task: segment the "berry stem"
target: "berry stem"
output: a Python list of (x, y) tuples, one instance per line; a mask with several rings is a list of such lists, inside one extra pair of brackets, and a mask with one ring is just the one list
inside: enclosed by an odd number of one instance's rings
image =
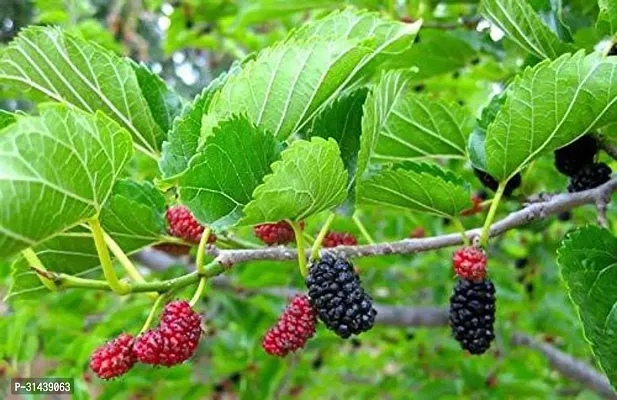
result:
[[(24, 250), (23, 249), (22, 254), (31, 267), (33, 267), (41, 271), (46, 272), (47, 270), (35, 252), (32, 248), (28, 248)], [(58, 289), (57, 285), (50, 279), (39, 273), (37, 273), (38, 277), (45, 287), (46, 287), (51, 291), (57, 291)]]
[(465, 245), (465, 246), (469, 246), (470, 245), (470, 241), (466, 234), (466, 232), (465, 228), (460, 220), (460, 219), (455, 217), (451, 219), (457, 229), (461, 235), (462, 238)]
[(120, 263), (127, 273), (134, 281), (139, 282), (144, 282), (144, 279), (124, 252), (117, 243), (111, 236), (104, 232), (105, 243), (111, 252)]
[(92, 232), (95, 245), (101, 266), (108, 284), (112, 291), (122, 295), (129, 293), (129, 288), (128, 284), (119, 280), (114, 269), (110, 255), (104, 238), (105, 234), (100, 224), (98, 217), (97, 216), (87, 221), (90, 227)]
[(335, 212), (330, 212), (320, 231), (313, 244), (311, 252), (310, 260), (315, 260), (319, 258), (319, 251), (322, 245), (322, 243), (330, 228), (330, 227), (336, 216)]
[(206, 287), (207, 279), (206, 277), (202, 277), (199, 282), (199, 285), (189, 303), (192, 308), (201, 298), (202, 297)]
[(204, 267), (206, 254), (206, 248), (211, 232), (211, 227), (206, 227), (203, 232), (200, 240), (197, 252), (196, 265), (197, 271), (201, 274), (205, 273)]
[(288, 222), (294, 231), (296, 242), (297, 251), (299, 268), (302, 275), (305, 279), (308, 275), (308, 270), (306, 258), (304, 238), (303, 232), (301, 227), (299, 223), (294, 221), (288, 220)]
[(355, 212), (352, 218), (353, 220), (359, 230), (366, 241), (370, 244), (375, 244), (375, 242), (361, 221), (359, 217)]
[(157, 310), (160, 306), (163, 301), (169, 296), (165, 293), (166, 294), (160, 294), (156, 299), (142, 328), (140, 331), (140, 334), (145, 332), (149, 329), (151, 325)]
[(487, 247), (489, 237), (490, 229), (496, 215), (497, 210), (502, 197), (506, 186), (507, 180), (500, 183), (498, 187), (492, 202), (483, 227), (481, 239), (481, 244), (483, 247)]
[(309, 234), (307, 232), (303, 231), (303, 234), (305, 241), (308, 245), (312, 245), (313, 244), (315, 239)]

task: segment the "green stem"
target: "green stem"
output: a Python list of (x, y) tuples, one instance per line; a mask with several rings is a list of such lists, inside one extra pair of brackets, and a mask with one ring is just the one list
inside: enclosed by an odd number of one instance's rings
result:
[(307, 245), (311, 245), (313, 244), (315, 239), (309, 234), (307, 232), (303, 231), (303, 237), (304, 235), (305, 242)]
[(199, 244), (197, 253), (196, 264), (197, 271), (201, 274), (205, 273), (204, 268), (206, 253), (206, 248), (210, 236), (211, 230), (208, 226), (202, 234)]
[(375, 242), (363, 224), (359, 218), (357, 214), (354, 214), (352, 218), (357, 227), (360, 231), (365, 240), (370, 244), (375, 244)]
[(470, 241), (466, 234), (466, 231), (462, 223), (459, 218), (453, 218), (451, 219), (457, 229), (461, 235), (462, 238), (465, 245), (468, 246), (470, 245)]
[(492, 202), (484, 224), (481, 239), (481, 244), (484, 248), (487, 246), (489, 237), (490, 229), (496, 215), (497, 210), (505, 189), (507, 181), (505, 181), (500, 183), (498, 187)]
[[(46, 269), (34, 250), (31, 248), (26, 248), (28, 249), (22, 250), (22, 254), (30, 266), (34, 267), (44, 272), (47, 272), (47, 269)], [(54, 282), (41, 274), (37, 274), (40, 280), (46, 288), (47, 287), (50, 291), (57, 291), (58, 289)]]
[(87, 221), (90, 227), (92, 232), (98, 256), (106, 279), (112, 291), (122, 295), (128, 293), (128, 286), (126, 282), (121, 282), (115, 272), (107, 246), (105, 242), (104, 233), (97, 216)]
[(205, 289), (207, 281), (207, 278), (203, 277), (202, 277), (199, 282), (198, 288), (196, 290), (192, 298), (189, 303), (192, 308), (201, 298)]
[(120, 263), (130, 277), (135, 281), (140, 282), (144, 282), (145, 280), (136, 268), (128, 257), (120, 247), (111, 236), (104, 232), (104, 237), (106, 245), (112, 253)]
[[(204, 268), (205, 273), (201, 275), (196, 271), (192, 272), (179, 277), (163, 281), (145, 282), (136, 282), (126, 283), (127, 289), (126, 293), (121, 293), (124, 295), (132, 293), (155, 292), (162, 293), (173, 292), (198, 283), (202, 277), (210, 278), (222, 274), (226, 269), (217, 262), (213, 261)], [(62, 273), (49, 272), (48, 274), (59, 289), (77, 288), (109, 291), (113, 291), (108, 281), (82, 278)]]
[(294, 221), (288, 220), (289, 225), (290, 224), (294, 231), (296, 241), (298, 260), (299, 267), (302, 275), (305, 279), (308, 275), (308, 269), (306, 259), (305, 246), (303, 233), (299, 223)]
[(144, 324), (140, 332), (140, 334), (146, 332), (150, 327), (156, 313), (156, 311), (160, 306), (162, 302), (166, 299), (167, 295), (168, 294), (162, 294), (156, 297), (156, 299)]
[(319, 256), (319, 251), (322, 245), (324, 239), (330, 228), (330, 227), (336, 216), (335, 212), (330, 212), (320, 231), (313, 244), (311, 252), (311, 260), (316, 260)]

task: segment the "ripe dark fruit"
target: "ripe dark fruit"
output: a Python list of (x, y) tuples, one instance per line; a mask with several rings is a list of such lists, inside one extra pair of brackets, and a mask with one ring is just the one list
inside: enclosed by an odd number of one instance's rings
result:
[(110, 379), (124, 374), (130, 370), (137, 360), (133, 350), (134, 339), (132, 335), (124, 333), (114, 339), (106, 343), (101, 347), (95, 350), (90, 359), (90, 367), (97, 376), (103, 379)]
[(453, 294), (450, 299), (449, 320), (453, 335), (460, 344), (462, 348), (475, 355), (481, 354), (488, 350), (494, 337), (494, 326), (496, 305), (494, 284), (489, 280), (475, 281), (460, 279), (455, 286)]
[(357, 244), (357, 240), (356, 240), (355, 236), (349, 233), (341, 232), (328, 232), (324, 238), (323, 243), (322, 241), (322, 246), (328, 248), (340, 246), (352, 246)]
[(201, 316), (191, 309), (187, 301), (174, 301), (166, 305), (158, 327), (148, 331), (138, 337), (134, 345), (134, 351), (139, 361), (146, 364), (167, 366), (167, 367), (179, 364), (189, 359), (195, 353), (201, 334)]
[(515, 261), (515, 268), (520, 269), (521, 269), (525, 268), (528, 264), (529, 261), (528, 258), (520, 258)]
[[(202, 234), (205, 228), (197, 221), (186, 207), (182, 206), (173, 206), (168, 209), (166, 213), (166, 217), (168, 224), (168, 231), (172, 236), (181, 238), (189, 242), (196, 244), (200, 242)], [(208, 239), (208, 243), (212, 243), (216, 241), (216, 235), (210, 234)]]
[(568, 192), (578, 192), (594, 188), (603, 184), (610, 180), (610, 178), (612, 171), (610, 167), (603, 163), (593, 163), (585, 166), (574, 176), (570, 179), (570, 184), (568, 187)]
[(572, 215), (570, 211), (566, 211), (558, 214), (557, 215), (557, 219), (561, 221), (567, 221), (571, 220), (572, 216)]
[(452, 260), (453, 266), (456, 274), (461, 278), (478, 281), (480, 281), (484, 279), (486, 275), (486, 269), (487, 259), (483, 250), (479, 248), (471, 246), (458, 249), (454, 254)]
[(352, 264), (342, 257), (335, 257), (329, 254), (325, 254), (320, 261), (316, 261), (310, 267), (306, 282), (309, 292), (310, 301), (320, 318), (328, 328), (344, 339), (359, 334), (372, 328), (377, 311), (373, 308), (371, 297), (366, 294), (361, 285), (361, 281)]
[(595, 138), (591, 135), (585, 135), (577, 140), (559, 149), (554, 152), (556, 169), (563, 174), (569, 176), (574, 176), (585, 166), (593, 163), (595, 155), (598, 150), (598, 144)]
[(268, 354), (282, 357), (286, 356), (289, 352), (294, 352), (304, 347), (306, 343), (315, 333), (316, 316), (307, 296), (303, 295), (294, 298), (287, 307), (276, 324), (268, 330), (262, 342), (262, 346)]
[[(488, 173), (474, 167), (474, 173), (476, 176), (484, 186), (494, 192), (497, 190), (499, 183)], [(509, 197), (512, 195), (513, 191), (520, 187), (522, 180), (520, 173), (518, 173), (508, 181), (505, 187), (504, 192), (504, 197)]]
[[(254, 228), (254, 234), (267, 245), (284, 245), (295, 241), (295, 236), (292, 226), (286, 221), (278, 221), (280, 222), (256, 225)], [(302, 221), (299, 226), (304, 229), (304, 224)]]

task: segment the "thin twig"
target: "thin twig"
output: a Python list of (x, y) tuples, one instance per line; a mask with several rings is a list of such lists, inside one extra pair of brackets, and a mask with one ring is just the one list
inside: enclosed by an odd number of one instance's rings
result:
[(535, 350), (541, 353), (546, 357), (553, 368), (571, 380), (579, 382), (589, 389), (607, 399), (617, 399), (617, 395), (611, 386), (607, 378), (590, 366), (566, 353), (563, 352), (547, 343), (541, 342), (523, 333), (517, 332), (512, 337), (512, 344), (515, 346), (524, 346)]
[[(595, 204), (599, 201), (606, 201), (617, 188), (617, 177), (596, 188), (576, 193), (564, 193), (551, 196), (549, 200), (529, 204), (523, 209), (513, 212), (492, 225), (489, 233), (491, 237), (498, 236), (509, 230), (523, 226), (535, 221), (587, 204)], [(457, 233), (418, 239), (405, 239), (393, 242), (353, 246), (341, 246), (326, 250), (347, 257), (362, 257), (379, 256), (395, 254), (413, 254), (463, 244), (463, 238)], [(258, 249), (221, 250), (211, 245), (208, 250), (212, 256), (215, 256), (217, 261), (224, 265), (232, 265), (244, 262), (260, 260), (294, 260), (297, 256), (295, 249), (283, 247), (273, 247)], [(466, 236), (471, 239), (481, 234), (481, 228), (465, 231)]]

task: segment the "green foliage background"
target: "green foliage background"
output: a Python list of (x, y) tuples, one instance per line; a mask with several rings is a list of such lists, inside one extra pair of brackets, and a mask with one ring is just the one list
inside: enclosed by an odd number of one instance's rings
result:
[[(184, 151), (171, 151), (160, 165), (137, 151), (123, 174), (137, 181), (157, 179), (157, 183), (180, 184), (179, 198), (197, 208), (212, 200), (192, 193), (189, 186), (205, 184), (200, 156), (188, 161), (198, 148), (198, 136), (210, 121), (201, 114), (255, 113), (243, 100), (252, 81), (236, 74), (240, 62), (259, 71), (260, 57), (253, 54), (289, 36), (308, 22), (348, 6), (371, 10), (398, 21), (424, 20), (416, 43), (378, 68), (405, 70), (385, 74), (369, 62), (365, 72), (369, 83), (381, 82), (368, 96), (365, 88), (345, 94), (296, 133), (316, 144), (338, 142), (343, 156), (322, 173), (306, 173), (310, 182), (335, 180), (338, 201), (348, 193), (357, 195), (359, 216), (377, 243), (402, 239), (421, 226), (429, 236), (457, 232), (447, 219), (468, 206), (468, 195), (482, 188), (464, 159), (468, 143), (457, 138), (458, 131), (491, 136), (484, 153), (471, 145), (469, 158), (504, 180), (524, 167), (522, 188), (500, 208), (500, 217), (520, 208), (526, 196), (540, 192), (563, 192), (568, 181), (554, 170), (549, 152), (528, 163), (523, 152), (505, 158), (495, 150), (507, 137), (500, 129), (476, 122), (493, 97), (512, 84), (511, 106), (537, 100), (538, 121), (559, 105), (550, 105), (550, 99), (526, 99), (526, 88), (533, 83), (529, 68), (551, 75), (555, 66), (547, 61), (583, 48), (587, 53), (616, 33), (615, 2), (571, 0), (402, 1), (378, 0), (337, 1), (321, 0), (183, 0), (174, 2), (122, 0), (6, 0), (0, 8), (0, 37), (5, 47), (24, 27), (56, 25), (115, 54), (133, 58), (137, 80), (125, 84), (145, 96), (153, 119), (139, 115), (134, 119), (153, 135), (141, 144), (157, 148), (170, 126), (178, 130)], [(271, 287), (304, 287), (295, 262), (254, 262), (237, 265), (227, 275), (235, 287), (254, 291), (210, 289), (198, 308), (205, 312), (207, 331), (193, 360), (172, 369), (137, 366), (123, 378), (107, 382), (96, 379), (86, 366), (92, 350), (122, 331), (138, 332), (149, 311), (151, 299), (138, 295), (123, 297), (104, 292), (70, 290), (54, 294), (39, 290), (27, 299), (0, 303), (0, 390), (15, 376), (75, 377), (75, 399), (190, 399), (213, 398), (266, 399), (413, 399), (598, 398), (596, 394), (554, 372), (545, 358), (531, 350), (509, 344), (514, 331), (533, 335), (594, 366), (599, 366), (585, 338), (579, 316), (589, 304), (573, 306), (558, 266), (556, 253), (565, 235), (579, 226), (595, 222), (593, 206), (575, 209), (569, 222), (550, 218), (507, 233), (491, 241), (489, 269), (498, 292), (497, 338), (488, 354), (473, 358), (460, 350), (448, 327), (420, 328), (379, 326), (355, 339), (343, 341), (322, 326), (303, 352), (285, 359), (269, 357), (260, 347), (261, 339), (283, 309), (286, 299), (259, 292)], [(452, 248), (415, 255), (363, 258), (356, 261), (366, 288), (379, 304), (446, 307), (454, 282), (450, 263)], [(321, 211), (334, 205), (322, 199), (307, 205), (293, 197), (273, 208), (266, 193), (242, 199), (247, 211), (223, 207), (199, 216), (221, 230), (241, 224), (232, 233), (242, 240), (258, 244), (248, 224), (282, 217), (305, 220), (307, 233), (315, 237), (326, 217)], [(127, 214), (136, 214), (143, 224), (128, 233), (151, 239), (165, 234), (163, 222), (147, 208), (139, 208), (145, 199), (160, 211), (167, 200), (152, 187), (124, 179), (103, 212), (105, 229), (116, 238), (127, 235)], [(406, 204), (400, 197), (380, 195), (380, 187), (392, 187), (405, 176), (420, 176), (426, 169), (369, 170), (370, 179), (354, 191), (367, 165), (423, 159), (445, 154), (441, 166), (454, 171), (471, 186), (462, 186), (454, 178), (420, 206)], [(403, 111), (421, 103), (429, 106), (429, 115), (410, 113), (413, 122), (424, 122), (437, 115), (439, 136), (453, 138), (450, 148), (438, 140), (414, 143), (414, 127), (372, 109), (368, 126), (340, 126), (341, 115), (360, 115), (363, 101), (388, 102), (393, 87), (405, 94), (395, 108)], [(615, 94), (614, 61), (607, 57), (602, 75), (583, 89), (603, 99), (575, 108), (571, 131), (588, 124)], [(273, 160), (271, 186), (291, 179), (287, 154), (301, 154), (305, 166), (320, 158), (299, 145), (287, 147), (273, 138), (263, 145), (270, 157), (260, 170), (264, 176)], [(370, 144), (346, 142), (341, 132), (361, 129), (379, 137), (385, 127), (417, 148), (402, 155), (382, 141), (369, 153)], [(599, 52), (562, 56), (563, 92), (581, 82), (575, 72), (599, 59)], [(42, 112), (16, 89), (0, 85), (0, 106), (6, 111)], [(244, 119), (209, 128), (226, 132), (225, 140), (242, 142), (241, 133), (260, 139), (260, 131)], [(0, 295), (30, 284), (11, 275), (12, 258), (0, 258)], [(292, 133), (288, 123), (303, 124), (305, 115), (299, 115), (296, 122), (266, 114), (263, 124), (282, 140)], [(350, 232), (367, 244), (351, 217), (350, 203), (331, 229)], [(92, 244), (75, 241), (72, 245), (84, 255), (80, 268), (95, 267)], [(598, 357), (612, 344), (594, 342), (593, 323), (583, 318), (587, 335)], [(162, 272), (144, 271), (147, 278), (167, 279), (185, 273), (180, 265)], [(573, 267), (575, 250), (560, 250), (566, 279)], [(516, 141), (542, 136), (522, 121)], [(573, 139), (563, 132), (545, 142), (552, 150)], [(499, 17), (506, 7), (524, 24), (512, 27)], [(69, 239), (61, 235), (44, 244), (51, 255)], [(483, 214), (462, 219), (466, 228), (482, 226)], [(226, 96), (201, 91), (209, 85), (213, 91), (231, 80)], [(55, 257), (58, 271), (71, 272), (75, 266)], [(119, 243), (127, 253), (144, 245), (128, 240)], [(355, 64), (341, 66), (341, 80), (346, 80)], [(181, 116), (175, 120), (164, 113), (169, 104)], [(297, 43), (298, 49), (280, 51), (302, 53), (311, 43)], [(206, 161), (216, 160), (215, 149), (204, 150)], [(451, 121), (439, 111), (445, 107), (456, 114)], [(602, 365), (607, 373), (614, 371), (614, 359)], [(514, 268), (518, 259), (528, 259), (525, 269)], [(235, 197), (237, 188), (228, 186), (222, 191)], [(405, 193), (419, 193), (421, 188), (408, 185)], [(374, 207), (385, 202), (405, 209)], [(486, 16), (493, 16), (493, 30), (487, 28)], [(599, 132), (611, 140), (611, 126)], [(175, 181), (175, 175), (188, 167), (190, 171)], [(617, 111), (613, 108), (606, 118), (612, 122)], [(609, 206), (609, 220), (614, 221), (614, 206)], [(327, 63), (331, 54), (316, 53)], [(601, 160), (617, 167), (604, 153)], [(358, 80), (358, 87), (373, 85)], [(432, 171), (430, 178), (446, 173)], [(256, 160), (246, 168), (256, 170)], [(190, 288), (179, 296), (190, 297)], [(151, 78), (151, 70), (163, 80)]]

